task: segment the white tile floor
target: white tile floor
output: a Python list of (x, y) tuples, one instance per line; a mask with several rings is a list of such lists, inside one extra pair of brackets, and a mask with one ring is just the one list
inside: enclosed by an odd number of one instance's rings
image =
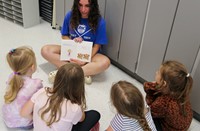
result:
[[(0, 67), (1, 71), (0, 76), (0, 88), (1, 86), (0, 95), (0, 108), (2, 107), (3, 101), (3, 97), (5, 90), (5, 81), (7, 80), (7, 76), (12, 72), (7, 65), (5, 56), (8, 51), (13, 48), (24, 45), (27, 45), (32, 47), (36, 54), (38, 66), (37, 72), (32, 76), (42, 79), (44, 86), (52, 86), (47, 82), (48, 78), (47, 76), (49, 72), (55, 69), (55, 67), (45, 61), (40, 54), (40, 50), (42, 46), (48, 43), (60, 43), (60, 32), (51, 28), (50, 24), (43, 21), (42, 20), (40, 24), (30, 28), (25, 29), (22, 27), (6, 20), (0, 18)], [(120, 80), (125, 80), (129, 81), (133, 83), (140, 89), (143, 94), (145, 94), (141, 84), (120, 70), (116, 66), (111, 65), (108, 70), (98, 75), (93, 77), (93, 83), (90, 85), (86, 85), (86, 97), (87, 101), (88, 109), (93, 109), (97, 110), (101, 113), (100, 126), (100, 131), (104, 131), (108, 126), (110, 121), (114, 115), (114, 110), (110, 107), (109, 96), (110, 88), (113, 82), (116, 82)], [(194, 119), (189, 130), (192, 131), (196, 131), (200, 130), (200, 123)], [(2, 119), (2, 115), (0, 112), (0, 130), (3, 131), (14, 131), (6, 127)]]

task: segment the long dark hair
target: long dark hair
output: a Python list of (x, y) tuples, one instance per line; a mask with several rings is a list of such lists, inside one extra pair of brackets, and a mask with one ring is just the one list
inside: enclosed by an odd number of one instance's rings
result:
[[(90, 10), (88, 18), (90, 28), (94, 31), (97, 29), (99, 18), (101, 17), (98, 3), (98, 0), (88, 0), (88, 1), (90, 5)], [(79, 25), (81, 17), (81, 14), (79, 10), (79, 1), (81, 0), (74, 0), (74, 1), (71, 11), (72, 9), (72, 14), (70, 22), (71, 28), (74, 29)]]

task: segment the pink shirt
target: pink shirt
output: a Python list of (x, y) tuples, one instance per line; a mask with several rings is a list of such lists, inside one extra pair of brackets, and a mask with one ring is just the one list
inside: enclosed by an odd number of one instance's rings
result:
[[(48, 98), (46, 94), (46, 92), (44, 88), (42, 89), (41, 89), (36, 93), (35, 93), (31, 99), (34, 104), (33, 116), (34, 128), (35, 131), (69, 131), (71, 130), (73, 125), (78, 123), (80, 120), (82, 116), (82, 112), (81, 107), (77, 104), (72, 104), (70, 100), (65, 99), (63, 103), (61, 108), (62, 112), (60, 120), (57, 122), (52, 124), (51, 127), (48, 127), (45, 122), (41, 119), (40, 115), (38, 115), (38, 113), (39, 109), (45, 105)], [(50, 116), (48, 115), (48, 113), (46, 117)]]
[[(4, 104), (2, 108), (3, 115), (3, 119), (6, 125), (11, 128), (22, 127), (26, 127), (32, 125), (32, 120), (29, 120), (20, 116), (20, 111), (23, 105), (31, 98), (33, 94), (39, 90), (39, 89), (43, 87), (42, 82), (40, 79), (33, 79), (29, 77), (24, 76), (23, 78), (24, 80), (24, 84), (23, 86), (18, 93), (17, 96), (13, 102), (9, 104)], [(12, 77), (12, 76), (13, 75), (9, 76)]]

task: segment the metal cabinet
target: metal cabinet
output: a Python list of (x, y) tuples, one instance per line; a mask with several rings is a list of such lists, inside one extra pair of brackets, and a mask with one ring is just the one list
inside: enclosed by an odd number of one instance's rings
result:
[(16, 24), (23, 26), (25, 28), (27, 28), (35, 25), (40, 23), (39, 11), (39, 7), (38, 0), (0, 0), (0, 17), (1, 17)]
[(199, 102), (200, 88), (200, 80), (199, 82), (200, 74), (200, 46), (199, 48), (199, 52), (197, 58), (195, 62), (194, 67), (192, 71), (193, 81), (193, 86), (191, 94), (191, 100), (192, 108), (194, 112), (194, 117), (198, 120), (200, 121), (200, 106)]
[(164, 58), (165, 51), (167, 46), (168, 40), (170, 36), (171, 31), (171, 27), (172, 27), (175, 15), (178, 3), (178, 0), (166, 0), (168, 1), (162, 0), (153, 0), (148, 4), (148, 8), (146, 16), (146, 20), (143, 32), (143, 36), (142, 38), (140, 52), (138, 60), (138, 64), (137, 67), (136, 72), (139, 76), (148, 81), (150, 81), (154, 80), (155, 73), (157, 69), (158, 69)]
[(106, 0), (106, 6), (105, 17), (107, 24), (107, 32), (109, 40), (109, 44), (104, 47), (105, 54), (111, 58), (111, 59), (124, 67), (130, 71), (137, 74), (141, 77), (146, 80), (153, 80), (156, 69), (158, 68), (163, 59), (167, 45), (176, 10), (178, 2), (178, 0), (170, 0), (166, 1), (154, 0), (149, 1), (145, 0)]
[(44, 20), (50, 23), (52, 23), (53, 11), (53, 0), (39, 0), (39, 3), (40, 15)]
[(165, 60), (169, 59), (173, 59), (178, 60), (184, 64), (187, 68), (189, 72), (191, 72), (198, 52), (198, 49), (200, 45), (200, 13), (199, 15), (200, 10), (199, 5), (200, 7), (200, 1), (198, 0), (189, 0), (191, 1), (185, 0), (181, 0), (178, 6), (177, 12), (172, 31), (169, 41), (168, 48), (167, 46)]
[(148, 2), (147, 0), (127, 0), (126, 3), (124, 15), (123, 25), (120, 46), (118, 59), (118, 63), (122, 65), (134, 73), (137, 65), (137, 61), (139, 53), (139, 49), (140, 45), (142, 39), (143, 29), (145, 22), (146, 15)]
[(110, 57), (112, 59), (116, 61), (118, 61), (118, 54), (120, 46), (121, 37), (121, 33), (123, 21), (124, 13), (125, 4), (125, 0), (107, 0), (106, 3), (105, 17), (108, 40), (109, 44), (103, 47), (104, 53)]
[(73, 4), (73, 0), (56, 0), (55, 4), (56, 10), (56, 25), (59, 27), (61, 27), (63, 23), (64, 18), (66, 14), (71, 8)]

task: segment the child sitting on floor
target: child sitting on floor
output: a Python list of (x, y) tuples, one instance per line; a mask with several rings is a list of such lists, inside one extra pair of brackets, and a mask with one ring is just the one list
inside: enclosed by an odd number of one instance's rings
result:
[(84, 111), (86, 108), (84, 75), (82, 68), (78, 64), (69, 63), (60, 67), (56, 74), (54, 83), (52, 88), (45, 88), (41, 89), (36, 93), (33, 96), (24, 106), (21, 111), (21, 116), (31, 119), (33, 118), (34, 126), (34, 131), (51, 131), (55, 130), (60, 131), (88, 131), (92, 129), (98, 122), (100, 118), (100, 114), (97, 111), (93, 110), (88, 111)]
[(112, 86), (110, 94), (111, 101), (117, 111), (117, 113), (113, 119), (112, 120), (109, 126), (106, 131), (156, 131), (156, 128), (152, 119), (150, 108), (145, 106), (143, 97), (140, 91), (132, 84), (126, 81), (119, 81)]
[(19, 47), (15, 49), (10, 50), (6, 57), (9, 65), (13, 72), (9, 77), (8, 81), (7, 82), (7, 90), (4, 96), (5, 103), (4, 104), (2, 108), (3, 115), (3, 119), (7, 127), (12, 128), (17, 128), (28, 129), (33, 128), (33, 123), (31, 119), (27, 119), (20, 116), (20, 111), (22, 107), (32, 96), (38, 90), (43, 87), (42, 82), (40, 79), (34, 79), (33, 80), (32, 75), (36, 70), (36, 60), (35, 55), (32, 49), (29, 48), (24, 46), (25, 47)]
[(144, 89), (147, 95), (146, 96), (146, 100), (148, 105), (150, 106), (153, 118), (157, 128), (157, 130), (162, 131), (187, 131), (191, 123), (193, 116), (193, 112), (191, 106), (189, 95), (191, 91), (193, 80), (183, 64), (177, 61), (165, 61), (160, 67), (156, 73), (155, 80), (155, 82), (148, 82), (144, 83)]

